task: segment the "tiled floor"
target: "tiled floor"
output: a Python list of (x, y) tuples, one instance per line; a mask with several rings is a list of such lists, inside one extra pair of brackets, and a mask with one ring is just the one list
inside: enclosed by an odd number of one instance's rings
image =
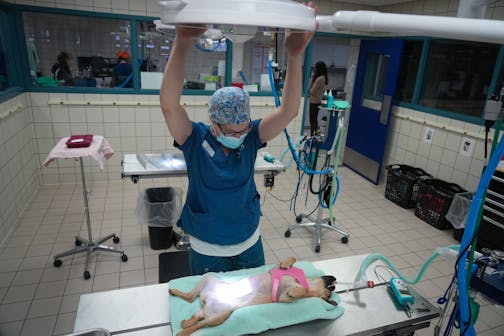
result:
[[(136, 221), (135, 210), (138, 196), (146, 188), (154, 186), (186, 186), (185, 178), (141, 180), (137, 185), (128, 180), (92, 184), (89, 196), (93, 235), (99, 236), (112, 232), (119, 234), (121, 239), (120, 245), (127, 253), (129, 260), (124, 264), (117, 255), (95, 254), (91, 267), (92, 279), (84, 280), (82, 276), (84, 257), (80, 255), (63, 259), (63, 267), (53, 268), (52, 255), (72, 247), (75, 234), (87, 235), (80, 186), (67, 185), (41, 188), (28, 206), (21, 220), (4, 246), (0, 248), (0, 335), (64, 335), (72, 332), (80, 294), (154, 283), (158, 283), (158, 254), (165, 251), (155, 251), (150, 248), (147, 228)], [(263, 201), (261, 227), (267, 263), (275, 263), (287, 256), (293, 255), (300, 259), (310, 261), (375, 252), (385, 254), (406, 276), (413, 277), (436, 247), (454, 244), (450, 231), (440, 231), (417, 219), (411, 210), (404, 210), (385, 199), (383, 186), (374, 186), (349, 170), (341, 168), (339, 172), (342, 188), (334, 209), (338, 225), (351, 234), (349, 244), (343, 245), (335, 232), (324, 233), (320, 254), (314, 253), (312, 233), (304, 229), (293, 231), (290, 238), (283, 237), (287, 226), (294, 223), (294, 215), (289, 201), (297, 181), (297, 173), (291, 168), (289, 172), (277, 176), (275, 189), (266, 195), (261, 176), (256, 177)], [(441, 259), (432, 264), (416, 288), (434, 302), (443, 292), (450, 280), (453, 268)], [(495, 305), (480, 295), (477, 300), (482, 304), (477, 325), (478, 335), (491, 336), (504, 335), (504, 308)], [(313, 208), (317, 198), (313, 195), (306, 196), (306, 178), (302, 183), (296, 206), (297, 213)], [(417, 335), (432, 335), (432, 328), (421, 330)]]

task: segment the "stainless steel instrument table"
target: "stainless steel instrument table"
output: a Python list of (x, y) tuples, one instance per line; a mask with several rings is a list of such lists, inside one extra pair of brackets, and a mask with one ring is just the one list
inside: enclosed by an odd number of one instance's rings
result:
[[(187, 168), (182, 152), (176, 153), (157, 153), (135, 154), (125, 154), (122, 163), (123, 168), (122, 177), (130, 177), (135, 184), (141, 178), (153, 178), (160, 177), (183, 176), (187, 176)], [(285, 171), (285, 167), (278, 159), (271, 162), (266, 161), (263, 156), (264, 152), (260, 151), (257, 156), (255, 164), (255, 173), (274, 174)]]
[[(345, 308), (344, 314), (336, 320), (317, 320), (265, 332), (263, 335), (335, 335), (339, 336), (348, 335), (377, 335), (395, 332), (395, 335), (411, 335), (414, 330), (427, 327), (431, 320), (439, 316), (439, 309), (433, 305), (413, 289), (410, 290), (415, 297), (415, 302), (411, 319), (407, 316), (402, 308), (396, 305), (389, 293), (386, 286), (378, 286), (373, 288), (340, 294), (342, 300), (340, 304)], [(101, 292), (81, 295), (74, 327), (74, 332), (95, 328), (104, 328), (110, 331), (112, 335), (117, 334), (132, 336), (147, 335), (160, 335), (167, 336), (172, 335), (170, 323), (169, 283), (160, 284)], [(313, 264), (327, 274), (335, 276), (339, 282), (353, 282), (359, 267), (366, 255), (360, 255), (314, 262)], [(377, 261), (366, 272), (369, 280), (379, 282), (373, 271), (374, 265), (383, 264)], [(347, 287), (339, 285), (335, 289), (339, 291)]]

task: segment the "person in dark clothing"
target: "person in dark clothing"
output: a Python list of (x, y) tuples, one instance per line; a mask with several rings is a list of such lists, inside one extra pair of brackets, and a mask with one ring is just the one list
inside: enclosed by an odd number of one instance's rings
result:
[(70, 55), (65, 52), (60, 52), (57, 57), (57, 62), (52, 66), (51, 70), (54, 79), (59, 81), (65, 86), (74, 86), (74, 79), (71, 72), (70, 67)]
[(133, 88), (133, 82), (131, 74), (132, 74), (132, 66), (129, 62), (129, 54), (125, 51), (120, 51), (115, 54), (118, 56), (118, 64), (113, 68), (112, 72), (111, 87), (118, 87)]
[(326, 63), (320, 61), (315, 64), (315, 70), (310, 82), (309, 96), (310, 108), (310, 117), (311, 135), (315, 135), (318, 130), (318, 119), (319, 107), (321, 103), (321, 100), (324, 94), (326, 85), (328, 84), (327, 70)]

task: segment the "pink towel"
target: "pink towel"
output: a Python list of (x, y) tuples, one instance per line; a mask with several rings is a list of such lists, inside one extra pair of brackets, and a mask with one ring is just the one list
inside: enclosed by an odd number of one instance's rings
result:
[(69, 148), (66, 146), (66, 142), (70, 137), (65, 137), (61, 139), (51, 151), (46, 159), (42, 164), (43, 167), (47, 167), (50, 163), (56, 159), (76, 158), (89, 156), (95, 160), (96, 160), (101, 170), (103, 169), (103, 158), (109, 159), (113, 154), (114, 152), (106, 139), (102, 136), (98, 135), (94, 135), (91, 145), (89, 147), (75, 148)]

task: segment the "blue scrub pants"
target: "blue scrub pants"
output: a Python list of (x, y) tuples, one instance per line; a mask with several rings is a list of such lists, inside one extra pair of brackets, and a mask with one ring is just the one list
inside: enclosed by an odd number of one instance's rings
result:
[(262, 241), (261, 236), (254, 245), (239, 255), (228, 257), (221, 257), (209, 256), (198, 253), (191, 249), (190, 252), (190, 266), (192, 275), (201, 275), (208, 272), (223, 272), (256, 267), (263, 266), (265, 263)]

